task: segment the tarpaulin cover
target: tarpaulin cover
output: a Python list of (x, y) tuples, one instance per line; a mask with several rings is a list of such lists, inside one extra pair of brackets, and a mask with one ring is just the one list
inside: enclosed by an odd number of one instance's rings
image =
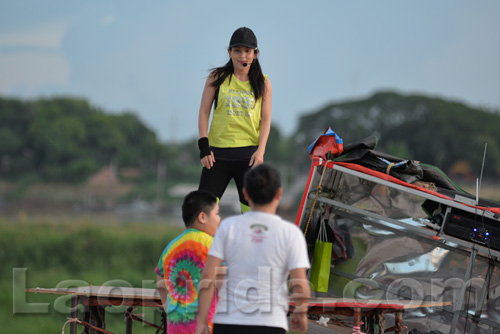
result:
[[(380, 177), (380, 173), (373, 173), (368, 170), (375, 171), (389, 175), (406, 183), (413, 184), (418, 181), (435, 185), (435, 192), (453, 199), (456, 194), (465, 197), (475, 199), (475, 196), (468, 193), (461, 188), (455, 183), (442, 171), (438, 167), (413, 160), (407, 160), (381, 152), (374, 150), (378, 140), (372, 136), (345, 146), (342, 154), (333, 161), (337, 162), (355, 164), (368, 168), (369, 170), (364, 169), (363, 171), (374, 175)], [(479, 197), (478, 207), (486, 207), (491, 208), (491, 212), (500, 213), (500, 209), (495, 209), (500, 207), (500, 203)]]

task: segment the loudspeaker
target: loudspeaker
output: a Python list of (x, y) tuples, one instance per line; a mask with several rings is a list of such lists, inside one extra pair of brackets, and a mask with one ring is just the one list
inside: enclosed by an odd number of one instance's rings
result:
[(443, 228), (443, 232), (448, 235), (488, 247), (495, 250), (500, 251), (500, 221), (484, 216), (452, 208), (450, 212), (445, 219), (445, 224)]

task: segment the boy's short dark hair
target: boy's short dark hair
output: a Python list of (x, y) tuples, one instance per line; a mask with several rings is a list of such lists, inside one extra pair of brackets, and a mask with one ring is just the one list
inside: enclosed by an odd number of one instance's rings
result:
[(250, 169), (245, 175), (244, 180), (244, 187), (248, 195), (254, 204), (269, 204), (274, 198), (278, 190), (281, 186), (281, 181), (280, 174), (277, 169), (267, 164), (262, 164)]
[(182, 207), (182, 216), (185, 226), (188, 227), (192, 226), (197, 219), (199, 213), (203, 212), (208, 215), (213, 208), (217, 202), (217, 197), (206, 191), (201, 190), (196, 190), (188, 194), (184, 199)]

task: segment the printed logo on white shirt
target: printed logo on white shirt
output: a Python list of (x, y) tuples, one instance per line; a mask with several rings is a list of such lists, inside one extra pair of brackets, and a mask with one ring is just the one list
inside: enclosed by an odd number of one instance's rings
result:
[(251, 242), (256, 243), (260, 243), (265, 239), (267, 238), (266, 233), (268, 231), (268, 227), (264, 225), (260, 224), (253, 224), (250, 226), (251, 232), (249, 235), (251, 239)]

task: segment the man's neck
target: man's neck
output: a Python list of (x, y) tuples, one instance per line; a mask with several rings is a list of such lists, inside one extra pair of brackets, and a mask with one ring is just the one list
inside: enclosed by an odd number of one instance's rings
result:
[(272, 214), (276, 214), (278, 205), (273, 202), (271, 202), (271, 203), (263, 205), (255, 205), (255, 203), (252, 207), (251, 205), (252, 211), (258, 212), (262, 212)]

